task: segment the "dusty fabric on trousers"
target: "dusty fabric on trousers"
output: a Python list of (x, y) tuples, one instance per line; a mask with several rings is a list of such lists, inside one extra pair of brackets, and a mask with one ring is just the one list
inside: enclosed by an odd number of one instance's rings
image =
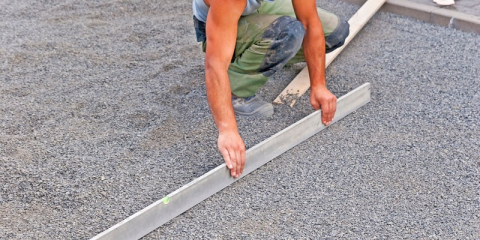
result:
[[(254, 95), (260, 87), (264, 85), (272, 75), (287, 63), (295, 63), (305, 61), (303, 51), (300, 47), (303, 40), (304, 30), (300, 23), (295, 20), (295, 15), (292, 3), (288, 0), (278, 0), (274, 2), (264, 2), (258, 10), (258, 13), (240, 18), (238, 26), (237, 38), (234, 59), (229, 68), (228, 72), (231, 85), (232, 93), (240, 97), (248, 97)], [(317, 7), (325, 36), (327, 53), (343, 45), (344, 40), (348, 35), (348, 23), (335, 15)]]

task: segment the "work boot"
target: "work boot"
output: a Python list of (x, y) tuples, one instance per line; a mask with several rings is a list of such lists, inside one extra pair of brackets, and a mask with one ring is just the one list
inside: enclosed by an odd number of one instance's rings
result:
[(234, 111), (237, 115), (244, 116), (260, 116), (267, 117), (273, 115), (274, 112), (272, 104), (264, 101), (255, 95), (246, 98), (232, 97), (232, 103)]

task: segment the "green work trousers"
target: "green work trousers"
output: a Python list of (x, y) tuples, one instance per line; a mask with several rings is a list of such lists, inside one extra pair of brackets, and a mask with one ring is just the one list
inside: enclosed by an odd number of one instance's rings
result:
[[(248, 97), (254, 95), (258, 90), (262, 86), (266, 83), (269, 77), (288, 63), (296, 63), (305, 61), (303, 50), (301, 46), (305, 32), (300, 22), (296, 20), (293, 6), (291, 0), (276, 0), (272, 2), (263, 2), (257, 13), (240, 17), (238, 24), (238, 29), (235, 50), (233, 58), (228, 70), (232, 93), (239, 97)], [(348, 23), (335, 15), (317, 7), (318, 14), (321, 21), (325, 38), (327, 52), (331, 51), (341, 46), (348, 35)], [(204, 49), (207, 47), (204, 40)]]

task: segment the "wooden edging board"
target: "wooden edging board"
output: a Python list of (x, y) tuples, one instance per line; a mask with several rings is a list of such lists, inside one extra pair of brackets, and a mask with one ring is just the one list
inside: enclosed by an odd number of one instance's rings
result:
[[(328, 54), (326, 54), (325, 67), (328, 67), (330, 64), (340, 53), (356, 35), (363, 27), (368, 21), (380, 8), (384, 4), (386, 0), (369, 0), (363, 4), (363, 6), (349, 19), (350, 28), (350, 32), (348, 37), (347, 37), (343, 46)], [(279, 104), (289, 104), (292, 108), (296, 101), (296, 100), (306, 92), (310, 86), (310, 80), (309, 76), (308, 67), (305, 67), (276, 98), (272, 103)]]
[[(199, 203), (245, 176), (293, 147), (326, 128), (321, 121), (321, 110), (318, 110), (246, 151), (246, 162), (243, 174), (240, 178), (235, 179), (230, 176), (230, 172), (224, 163), (175, 191), (96, 236), (91, 240), (124, 240), (139, 239), (150, 232)], [(337, 101), (337, 111), (333, 120), (332, 124), (353, 112), (370, 101), (370, 84), (366, 83), (361, 86), (341, 97)]]

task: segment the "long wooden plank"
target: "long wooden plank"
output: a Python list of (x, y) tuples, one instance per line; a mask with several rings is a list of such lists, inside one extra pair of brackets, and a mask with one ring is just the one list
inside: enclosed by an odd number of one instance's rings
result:
[[(216, 193), (240, 179), (235, 179), (230, 176), (230, 173), (224, 163), (207, 173), (175, 191), (169, 194), (164, 198), (154, 203), (117, 224), (107, 230), (92, 238), (92, 240), (124, 240), (138, 239)], [(242, 178), (266, 163), (322, 130), (326, 128), (321, 122), (321, 112), (320, 110), (313, 113), (251, 148), (247, 150), (245, 167)], [(368, 82), (337, 100), (337, 111), (335, 116), (333, 122), (337, 121), (356, 110), (370, 101), (370, 84)]]
[[(349, 20), (350, 28), (350, 32), (348, 37), (347, 37), (343, 46), (330, 53), (326, 55), (326, 66), (327, 68), (330, 64), (350, 42), (357, 34), (374, 14), (375, 14), (386, 1), (387, 0), (368, 0)], [(305, 67), (291, 82), (277, 97), (272, 103), (279, 104), (289, 104), (292, 108), (296, 101), (296, 100), (306, 92), (310, 86), (310, 80), (308, 71), (308, 67)]]

